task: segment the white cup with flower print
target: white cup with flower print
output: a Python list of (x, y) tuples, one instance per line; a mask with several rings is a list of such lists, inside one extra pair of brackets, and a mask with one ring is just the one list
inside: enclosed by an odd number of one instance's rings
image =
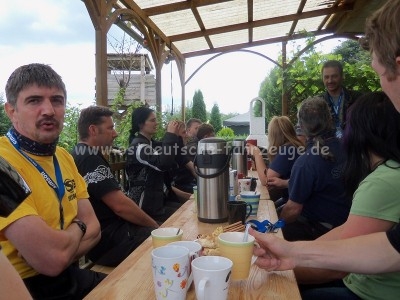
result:
[(162, 246), (152, 250), (152, 268), (155, 292), (157, 300), (168, 300), (172, 299), (177, 300), (185, 300), (186, 298), (187, 291), (193, 279), (190, 273), (190, 252), (188, 248), (175, 245), (168, 245), (166, 246)]
[(238, 179), (238, 190), (239, 194), (243, 192), (250, 191), (251, 189), (251, 178), (244, 178), (242, 179)]

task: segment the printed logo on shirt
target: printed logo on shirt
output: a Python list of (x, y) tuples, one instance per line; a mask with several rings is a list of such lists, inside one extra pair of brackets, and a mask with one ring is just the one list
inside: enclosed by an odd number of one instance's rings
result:
[(70, 194), (67, 196), (69, 201), (76, 199), (76, 184), (74, 179), (66, 179), (64, 180), (64, 184), (65, 190)]
[(114, 178), (113, 174), (111, 172), (110, 168), (103, 165), (99, 165), (93, 172), (89, 172), (83, 177), (86, 183), (88, 184), (93, 183), (97, 183), (103, 181), (107, 179)]
[(343, 164), (338, 165), (331, 170), (332, 179), (340, 179), (343, 175), (344, 168), (344, 164), (342, 163)]
[(65, 187), (67, 191), (67, 192), (71, 193), (74, 189), (75, 191), (76, 185), (75, 180), (71, 179), (66, 179), (64, 182)]

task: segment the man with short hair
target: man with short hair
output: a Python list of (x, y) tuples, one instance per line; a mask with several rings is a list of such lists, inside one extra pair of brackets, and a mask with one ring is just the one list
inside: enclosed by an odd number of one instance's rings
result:
[(197, 132), (195, 138), (185, 146), (185, 149), (188, 157), (193, 161), (197, 153), (198, 142), (202, 139), (204, 138), (213, 137), (215, 136), (215, 132), (214, 127), (210, 124), (206, 123), (202, 123), (197, 129)]
[(329, 60), (324, 63), (321, 70), (322, 80), (326, 89), (325, 93), (321, 95), (325, 100), (327, 102), (330, 109), (333, 121), (336, 128), (336, 136), (341, 139), (342, 135), (342, 132), (345, 126), (346, 114), (347, 110), (361, 94), (360, 92), (349, 90), (344, 87), (343, 84), (344, 77), (343, 72), (343, 68), (342, 64), (338, 61), (334, 60)]
[(99, 243), (89, 251), (88, 257), (97, 264), (109, 266), (116, 266), (144, 241), (150, 236), (152, 230), (159, 227), (157, 222), (148, 215), (131, 199), (123, 193), (119, 184), (113, 175), (109, 164), (102, 152), (110, 153), (114, 140), (117, 136), (112, 117), (113, 113), (108, 107), (92, 106), (82, 110), (78, 122), (78, 131), (80, 140), (72, 152), (76, 164), (88, 187), (89, 199), (100, 222), (102, 235)]
[(198, 140), (200, 140), (204, 138), (214, 137), (215, 135), (215, 131), (214, 127), (210, 124), (206, 123), (204, 123), (199, 126), (196, 136)]
[(194, 139), (195, 139), (198, 131), (199, 126), (203, 123), (202, 122), (200, 119), (194, 118), (192, 118), (188, 120), (186, 124), (186, 133), (188, 137), (188, 142), (189, 142)]
[(67, 93), (61, 77), (48, 65), (34, 63), (17, 68), (7, 80), (5, 110), (12, 123), (12, 127), (5, 136), (0, 138), (0, 155), (12, 165), (29, 186), (32, 192), (8, 217), (0, 217), (0, 230), (7, 240), (0, 242), (4, 253), (22, 278), (29, 291), (34, 299), (82, 299), (107, 275), (80, 268), (75, 262), (89, 251), (100, 239), (100, 225), (89, 201), (85, 182), (80, 175), (70, 154), (64, 149), (56, 146), (64, 121)]

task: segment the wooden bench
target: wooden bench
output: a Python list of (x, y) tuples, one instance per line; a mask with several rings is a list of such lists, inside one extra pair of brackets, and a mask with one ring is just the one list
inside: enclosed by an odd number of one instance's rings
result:
[(79, 261), (79, 264), (80, 268), (85, 269), (89, 269), (98, 272), (109, 274), (115, 267), (111, 267), (95, 264), (91, 261), (85, 256), (82, 256)]
[(93, 267), (89, 268), (93, 271), (99, 272), (107, 274), (111, 273), (111, 271), (113, 271), (115, 267), (111, 267), (99, 265), (94, 264), (96, 265), (93, 265)]

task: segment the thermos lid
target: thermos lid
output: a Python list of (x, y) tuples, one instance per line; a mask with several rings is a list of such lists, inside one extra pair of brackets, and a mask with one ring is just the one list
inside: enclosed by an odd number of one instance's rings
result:
[(226, 141), (224, 139), (220, 138), (212, 137), (208, 137), (210, 138), (204, 138), (199, 141), (199, 143), (222, 143), (220, 142), (226, 143)]
[(227, 144), (226, 140), (219, 138), (212, 137), (210, 138), (205, 138), (200, 140), (198, 144), (197, 153), (199, 155), (205, 154), (212, 155), (216, 154), (227, 155), (229, 154), (229, 147)]

